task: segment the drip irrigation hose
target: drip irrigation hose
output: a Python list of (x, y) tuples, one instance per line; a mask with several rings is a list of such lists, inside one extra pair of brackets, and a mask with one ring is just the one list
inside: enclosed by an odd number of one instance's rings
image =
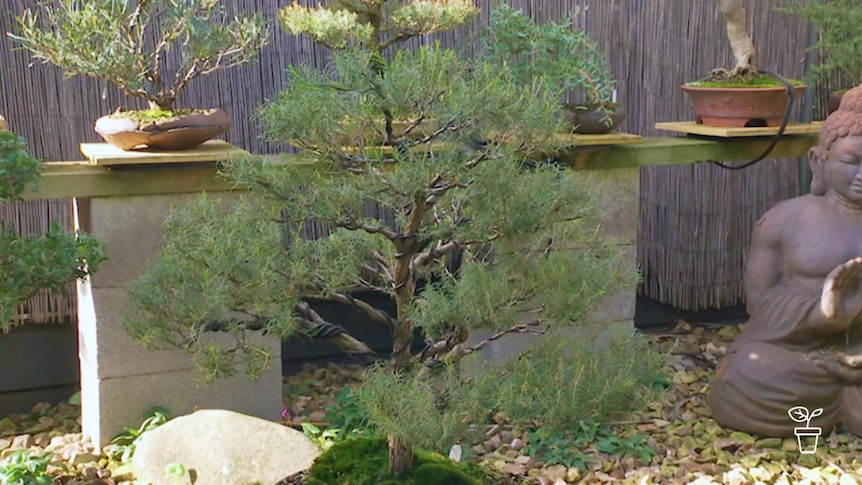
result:
[(755, 159), (738, 166), (730, 166), (718, 161), (706, 160), (706, 161), (725, 169), (732, 170), (739, 170), (747, 168), (763, 160), (774, 148), (783, 135), (790, 117), (794, 101), (794, 87), (792, 83), (780, 75), (769, 71), (759, 71), (762, 73), (772, 76), (785, 85), (788, 96), (786, 111), (778, 131), (774, 136), (771, 143), (763, 153)]

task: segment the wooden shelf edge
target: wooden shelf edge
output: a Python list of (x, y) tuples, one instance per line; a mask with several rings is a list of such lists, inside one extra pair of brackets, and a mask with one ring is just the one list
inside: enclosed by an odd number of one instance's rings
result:
[(249, 155), (247, 151), (222, 140), (210, 140), (195, 148), (182, 151), (125, 151), (106, 143), (81, 143), (80, 148), (81, 152), (92, 165), (107, 167), (129, 165), (166, 165), (182, 163), (194, 163), (198, 162), (209, 163), (233, 159)]
[[(717, 127), (701, 125), (693, 121), (674, 121), (672, 122), (658, 122), (654, 125), (656, 129), (675, 132), (690, 135), (695, 135), (726, 138), (759, 137), (757, 136), (774, 136), (778, 133), (779, 127), (759, 127), (749, 128), (727, 127)], [(820, 132), (822, 125), (822, 121), (815, 121), (810, 123), (790, 123), (785, 127), (784, 135), (792, 135), (815, 134)]]

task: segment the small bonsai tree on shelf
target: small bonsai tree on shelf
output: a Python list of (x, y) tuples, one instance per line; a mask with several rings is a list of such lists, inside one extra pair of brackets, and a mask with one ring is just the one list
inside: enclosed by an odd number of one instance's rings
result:
[[(128, 95), (145, 100), (152, 110), (171, 111), (180, 92), (199, 76), (249, 62), (267, 42), (267, 30), (264, 19), (260, 16), (228, 18), (219, 0), (87, 0), (53, 0), (23, 14), (19, 19), (18, 33), (7, 33), (12, 39), (36, 58), (64, 69), (69, 76), (85, 75), (114, 84)], [(179, 53), (175, 58), (168, 53)]]
[(821, 52), (821, 62), (813, 68), (814, 80), (824, 80), (836, 72), (844, 75), (852, 87), (862, 83), (862, 12), (859, 2), (851, 0), (823, 0), (819, 1), (801, 0), (794, 0), (781, 10), (798, 15), (812, 23), (819, 33), (819, 40), (811, 49)]
[[(464, 1), (387, 2), (380, 0), (339, 1), (342, 9), (287, 7), (281, 19), (291, 32), (310, 32), (318, 40), (337, 49), (323, 73), (308, 67), (294, 69), (287, 89), (263, 109), (261, 116), (268, 138), (300, 146), (315, 164), (282, 163), (255, 159), (226, 165), (224, 173), (250, 195), (228, 209), (209, 199), (172, 214), (167, 223), (165, 247), (149, 272), (130, 288), (131, 303), (127, 327), (135, 339), (154, 348), (178, 348), (193, 352), (208, 378), (235, 373), (238, 365), (254, 376), (268, 362), (265, 351), (246, 340), (248, 331), (260, 330), (283, 337), (297, 334), (328, 339), (367, 363), (379, 360), (372, 349), (335, 322), (326, 321), (309, 303), (322, 300), (348, 305), (390, 332), (393, 342), (388, 364), (374, 367), (370, 380), (379, 391), (366, 394), (372, 419), (388, 436), (390, 472), (403, 477), (413, 463), (413, 444), (441, 448), (451, 444), (487, 409), (476, 409), (476, 401), (457, 397), (471, 388), (453, 369), (464, 358), (505, 334), (538, 333), (581, 321), (592, 303), (625, 282), (634, 283), (637, 274), (621, 269), (617, 250), (601, 244), (587, 175), (564, 171), (553, 164), (530, 160), (528, 153), (553, 151), (552, 136), (560, 126), (560, 86), (541, 77), (517, 77), (508, 65), (466, 58), (436, 44), (413, 51), (399, 50), (385, 57), (383, 49), (411, 37), (460, 23), (475, 15), (475, 7)], [(238, 344), (229, 350), (200, 341), (202, 333), (219, 330), (232, 332)], [(353, 290), (372, 291), (392, 298), (396, 312), (374, 306)], [(328, 225), (333, 231), (320, 239), (308, 241), (304, 228), (311, 223)], [(490, 327), (494, 335), (483, 341), (467, 344), (470, 329)], [(388, 146), (371, 143), (357, 126), (370, 127)], [(410, 351), (417, 330), (428, 345), (419, 354)], [(423, 136), (409, 137), (424, 120), (437, 120)], [(370, 214), (360, 209), (370, 204), (378, 209)], [(407, 119), (401, 129), (393, 121)]]
[[(613, 111), (615, 81), (610, 71), (607, 58), (597, 43), (583, 30), (574, 28), (571, 22), (549, 22), (537, 24), (521, 10), (517, 10), (505, 4), (501, 4), (491, 12), (490, 24), (484, 31), (484, 52), (491, 62), (509, 65), (517, 79), (527, 83), (531, 79), (542, 76), (555, 85), (559, 85), (568, 96), (574, 91), (585, 101), (579, 105), (604, 111)], [(576, 10), (573, 15), (580, 13)]]
[[(41, 290), (62, 291), (67, 283), (86, 276), (95, 270), (104, 258), (102, 244), (83, 234), (71, 235), (53, 223), (47, 233), (38, 238), (17, 234), (13, 228), (0, 224), (0, 278), (4, 282), (0, 287), (0, 331), (7, 331), (18, 322), (14, 319), (16, 308), (34, 296)], [(21, 199), (21, 194), (31, 185), (39, 181), (39, 161), (28, 154), (24, 140), (12, 132), (0, 130), (0, 204)]]

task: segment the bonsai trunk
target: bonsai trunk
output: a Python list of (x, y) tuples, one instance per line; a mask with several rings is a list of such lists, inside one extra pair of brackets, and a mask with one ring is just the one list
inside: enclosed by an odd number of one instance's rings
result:
[(160, 97), (156, 98), (148, 99), (148, 108), (151, 110), (156, 110), (173, 111), (173, 107), (174, 99), (169, 97)]
[(718, 0), (721, 11), (725, 18), (727, 34), (736, 61), (736, 65), (731, 74), (742, 74), (747, 72), (756, 71), (754, 66), (755, 60), (755, 50), (753, 42), (748, 33), (747, 26), (747, 14), (742, 4), (742, 0)]
[(412, 465), (413, 457), (412, 448), (408, 443), (401, 439), (390, 435), (388, 438), (389, 462), (390, 473), (397, 478), (404, 478)]

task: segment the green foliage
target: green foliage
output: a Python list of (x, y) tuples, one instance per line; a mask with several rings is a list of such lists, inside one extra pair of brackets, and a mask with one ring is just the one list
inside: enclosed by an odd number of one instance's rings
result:
[(521, 10), (517, 10), (501, 2), (492, 10), (490, 23), (483, 34), (486, 52), (489, 59), (498, 64), (508, 64), (518, 79), (525, 83), (543, 75), (552, 83), (566, 89), (579, 89), (588, 103), (601, 105), (611, 102), (615, 82), (611, 74), (606, 56), (598, 44), (584, 31), (573, 27), (572, 22), (549, 22), (537, 24)]
[(160, 426), (169, 420), (169, 410), (159, 407), (154, 407), (145, 414), (145, 418), (142, 423), (138, 428), (125, 428), (125, 431), (113, 438), (111, 442), (112, 446), (109, 454), (112, 459), (118, 460), (124, 463), (128, 462), (133, 458), (138, 444), (143, 434)]
[[(262, 16), (228, 18), (220, 0), (140, 0), (136, 2), (121, 0), (52, 0), (37, 8), (27, 9), (19, 20), (18, 32), (9, 36), (35, 57), (64, 69), (70, 76), (85, 75), (113, 83), (128, 94), (144, 99), (161, 108), (170, 109), (179, 92), (194, 78), (213, 71), (249, 62), (266, 43), (268, 34), (265, 21)], [(165, 54), (169, 51), (179, 52), (178, 66), (169, 66)]]
[(862, 29), (862, 6), (858, 0), (789, 0), (783, 11), (801, 16), (812, 23), (819, 32), (819, 41), (810, 48), (823, 54), (820, 64), (813, 66), (813, 73), (817, 79), (826, 80), (832, 73), (839, 72), (844, 74), (853, 86), (862, 84)]
[(537, 421), (550, 431), (561, 433), (576, 428), (580, 422), (593, 418), (601, 421), (623, 417), (651, 397), (650, 386), (661, 365), (662, 357), (650, 348), (646, 338), (628, 329), (596, 329), (592, 332), (582, 326), (574, 336), (547, 335), (525, 355), (503, 367), (500, 375), (480, 380), (476, 385), (481, 391), (484, 405), (504, 413), (514, 424), (527, 428)]
[(55, 482), (48, 470), (49, 465), (61, 470), (68, 470), (64, 463), (53, 461), (54, 453), (46, 452), (39, 454), (34, 454), (29, 450), (13, 451), (5, 460), (0, 461), (0, 483), (11, 485), (51, 485)]
[[(103, 244), (84, 234), (70, 235), (53, 222), (47, 233), (38, 238), (18, 234), (10, 227), (0, 225), (0, 273), (4, 282), (0, 289), (0, 331), (9, 329), (12, 325), (16, 307), (36, 294), (39, 290), (64, 291), (67, 282), (82, 278), (97, 270), (104, 258)], [(27, 186), (38, 182), (39, 162), (28, 153), (23, 139), (9, 131), (0, 131), (0, 202), (20, 200), (21, 194)]]
[(307, 34), (319, 43), (333, 49), (342, 49), (359, 46), (374, 52), (379, 52), (388, 47), (413, 37), (448, 30), (470, 21), (479, 12), (471, 0), (449, 0), (445, 2), (429, 0), (415, 0), (408, 2), (399, 2), (382, 0), (370, 2), (361, 0), (342, 0), (332, 7), (319, 6), (311, 8), (294, 3), (279, 12), (279, 18), (285, 30), (294, 35)]
[(335, 395), (335, 404), (323, 407), (326, 413), (323, 419), (328, 425), (323, 429), (311, 423), (301, 423), (304, 433), (315, 441), (322, 449), (326, 450), (336, 443), (348, 439), (373, 436), (376, 434), (376, 430), (370, 426), (367, 413), (361, 403), (358, 394), (350, 387), (345, 387)]
[(391, 477), (387, 466), (388, 452), (385, 438), (358, 438), (336, 444), (319, 456), (310, 469), (306, 485), (317, 485), (348, 484), (355, 485), (478, 485), (484, 483), (500, 483), (485, 475), (481, 469), (474, 465), (453, 462), (440, 455), (419, 450), (415, 450), (413, 465), (405, 479), (397, 480)]
[(482, 432), (473, 425), (484, 421), (488, 409), (479, 399), (472, 382), (461, 377), (454, 366), (447, 366), (432, 377), (405, 373), (393, 374), (381, 366), (370, 369), (359, 394), (361, 404), (366, 410), (369, 423), (383, 434), (399, 437), (421, 448), (447, 453), (449, 448), (458, 441), (470, 442)]
[(644, 443), (644, 435), (636, 435), (629, 437), (620, 437), (613, 429), (601, 425), (595, 418), (579, 421), (573, 429), (565, 433), (556, 428), (542, 427), (534, 431), (527, 433), (527, 443), (523, 451), (530, 456), (537, 456), (548, 465), (561, 464), (570, 467), (577, 467), (583, 471), (587, 471), (587, 463), (592, 456), (586, 449), (591, 448), (598, 452), (614, 455), (637, 457), (643, 464), (649, 464), (656, 455), (656, 451)]
[[(784, 84), (776, 78), (767, 74), (745, 75), (741, 75), (728, 79), (723, 74), (718, 76), (712, 76), (701, 80), (688, 83), (690, 86), (707, 88), (712, 87), (778, 87), (785, 88)], [(805, 84), (803, 80), (788, 79), (793, 85), (800, 86)]]

